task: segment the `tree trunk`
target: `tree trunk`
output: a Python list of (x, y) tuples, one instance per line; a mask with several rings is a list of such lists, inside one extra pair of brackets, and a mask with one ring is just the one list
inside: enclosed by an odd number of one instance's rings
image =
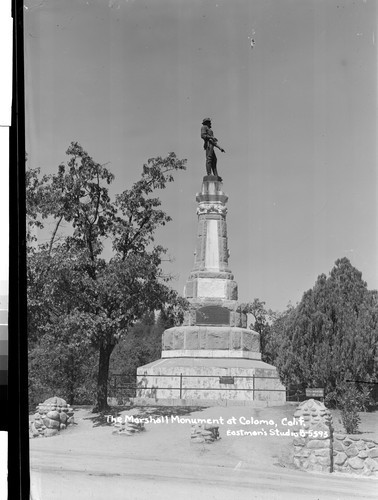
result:
[(73, 355), (69, 355), (68, 362), (68, 388), (67, 386), (68, 392), (68, 403), (71, 405), (78, 402), (75, 401), (75, 378), (76, 380), (75, 373), (75, 361)]
[(99, 354), (99, 366), (97, 384), (97, 404), (93, 411), (97, 412), (101, 412), (106, 411), (109, 407), (107, 402), (108, 388), (108, 381), (110, 358), (111, 354), (114, 348), (114, 345), (107, 345), (101, 344)]

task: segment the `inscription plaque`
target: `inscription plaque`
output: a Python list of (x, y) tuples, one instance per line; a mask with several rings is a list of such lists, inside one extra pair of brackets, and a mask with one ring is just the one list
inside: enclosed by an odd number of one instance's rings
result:
[(234, 377), (232, 376), (220, 376), (219, 379), (219, 383), (222, 384), (234, 384)]
[(201, 308), (196, 311), (196, 325), (217, 325), (228, 326), (230, 323), (230, 312), (228, 309), (218, 306), (206, 306)]

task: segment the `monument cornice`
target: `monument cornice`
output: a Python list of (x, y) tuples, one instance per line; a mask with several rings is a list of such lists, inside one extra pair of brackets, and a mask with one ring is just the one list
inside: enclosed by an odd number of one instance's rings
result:
[(208, 214), (214, 214), (219, 215), (226, 216), (227, 212), (227, 207), (221, 204), (212, 203), (202, 203), (198, 206), (197, 211), (197, 215)]

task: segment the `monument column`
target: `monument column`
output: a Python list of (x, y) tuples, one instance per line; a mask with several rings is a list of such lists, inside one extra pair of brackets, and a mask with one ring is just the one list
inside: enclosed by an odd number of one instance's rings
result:
[(162, 358), (185, 357), (205, 357), (256, 359), (261, 359), (259, 335), (257, 332), (247, 329), (247, 315), (238, 301), (238, 286), (228, 266), (229, 256), (226, 217), (227, 210), (226, 205), (228, 198), (222, 189), (222, 182), (218, 176), (209, 175), (203, 178), (201, 192), (196, 194), (198, 225), (194, 267), (189, 276), (183, 293), (191, 305), (185, 315), (183, 325), (167, 329), (162, 336)]
[(222, 183), (217, 176), (204, 176), (201, 192), (197, 194), (196, 199), (198, 203), (197, 213), (198, 217), (198, 225), (194, 267), (190, 274), (184, 290), (184, 296), (189, 299), (204, 298), (215, 298), (233, 300), (237, 300), (237, 285), (231, 272), (228, 267), (228, 260), (229, 256), (226, 219), (227, 209), (226, 205), (228, 197), (222, 190)]

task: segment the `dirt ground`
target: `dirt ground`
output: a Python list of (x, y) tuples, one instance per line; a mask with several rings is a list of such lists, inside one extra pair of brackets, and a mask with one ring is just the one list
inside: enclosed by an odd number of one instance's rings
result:
[[(71, 452), (77, 450), (89, 452), (98, 448), (115, 453), (123, 453), (126, 447), (128, 457), (158, 459), (163, 456), (165, 460), (175, 461), (196, 462), (210, 463), (225, 465), (234, 464), (236, 460), (252, 464), (264, 464), (270, 467), (272, 461), (288, 464), (290, 460), (289, 446), (293, 438), (264, 436), (237, 436), (227, 435), (227, 431), (236, 431), (241, 429), (246, 431), (257, 430), (270, 427), (265, 425), (242, 425), (238, 423), (240, 417), (273, 420), (282, 431), (286, 429), (280, 424), (282, 417), (292, 418), (293, 406), (284, 406), (279, 408), (250, 409), (243, 407), (220, 407), (200, 409), (189, 413), (187, 408), (139, 408), (118, 412), (118, 416), (123, 420), (126, 414), (144, 418), (150, 416), (156, 419), (163, 415), (168, 415), (168, 423), (146, 423), (144, 432), (134, 436), (112, 435), (114, 428), (88, 409), (75, 410), (75, 425), (68, 428), (57, 436), (49, 438), (39, 438), (31, 440), (31, 450), (47, 450), (67, 448)], [(201, 445), (193, 446), (190, 441), (191, 423), (171, 422), (171, 417), (218, 420), (223, 418), (224, 424), (219, 426), (221, 439), (211, 445)], [(233, 417), (237, 423), (227, 424), (227, 421), (234, 422)]]
[[(187, 408), (183, 407), (135, 407), (131, 409), (113, 409), (112, 414), (119, 417), (124, 421), (125, 415), (153, 419), (157, 422), (159, 417), (166, 416), (169, 423), (146, 423), (144, 432), (134, 436), (112, 435), (114, 428), (109, 418), (105, 419), (102, 415), (92, 413), (90, 407), (77, 407), (75, 413), (75, 423), (57, 436), (49, 438), (31, 439), (31, 450), (67, 448), (72, 452), (76, 449), (89, 451), (93, 447), (121, 453), (127, 445), (127, 456), (157, 458), (162, 456), (173, 461), (183, 458), (183, 451), (187, 462), (195, 462), (199, 459), (206, 463), (213, 463), (226, 465), (237, 460), (253, 465), (291, 467), (292, 460), (291, 445), (294, 437), (281, 435), (291, 429), (290, 423), (297, 405), (287, 404), (279, 407), (256, 408), (240, 407)], [(193, 446), (190, 442), (191, 424), (178, 422), (176, 418), (209, 419), (219, 425), (220, 440), (210, 445), (201, 445)], [(378, 423), (377, 412), (372, 413), (360, 413), (361, 421), (359, 436), (378, 442)], [(339, 411), (335, 410), (332, 413), (335, 432), (344, 432)], [(237, 435), (239, 431), (265, 432), (263, 436)], [(252, 418), (254, 423), (247, 424)]]
[[(288, 404), (283, 406), (266, 408), (230, 407), (195, 408), (139, 407), (126, 410), (120, 408), (112, 413), (124, 420), (125, 415), (146, 418), (152, 417), (156, 421), (145, 425), (146, 431), (130, 436), (113, 434), (114, 428), (104, 416), (92, 413), (90, 408), (75, 408), (75, 424), (54, 437), (30, 439), (30, 459), (33, 500), (73, 499), (90, 498), (134, 499), (193, 498), (197, 492), (197, 498), (225, 499), (234, 497), (264, 499), (324, 499), (375, 498), (372, 492), (377, 483), (371, 478), (349, 478), (339, 474), (318, 474), (317, 480), (313, 474), (296, 470), (292, 463), (292, 437), (279, 434), (289, 431), (296, 405)], [(208, 445), (191, 443), (191, 424), (177, 419), (208, 419), (213, 422), (219, 421), (220, 440)], [(363, 437), (378, 440), (378, 425), (376, 414), (361, 414)], [(339, 415), (336, 411), (333, 416), (336, 430), (341, 430)], [(237, 435), (238, 431), (260, 431), (260, 435)], [(349, 496), (358, 483), (359, 496)], [(132, 493), (125, 493), (125, 488), (133, 488)], [(159, 423), (158, 418), (167, 417)]]

